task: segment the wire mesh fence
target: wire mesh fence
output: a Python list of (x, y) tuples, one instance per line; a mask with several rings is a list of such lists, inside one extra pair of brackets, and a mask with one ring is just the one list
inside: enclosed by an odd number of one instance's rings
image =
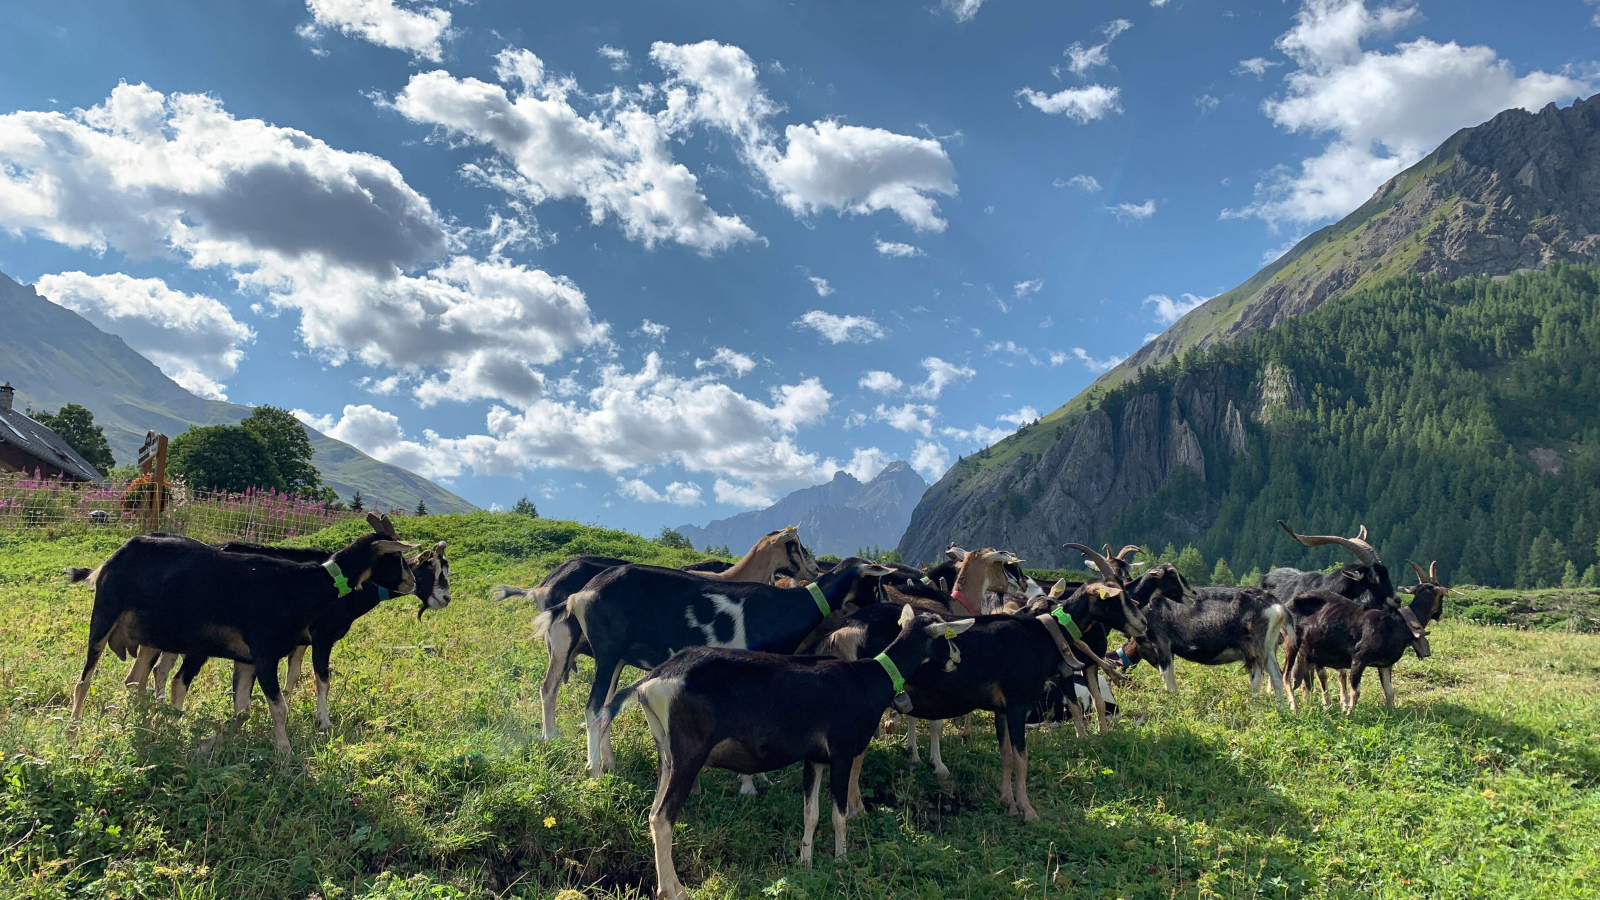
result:
[(35, 529), (107, 528), (133, 533), (160, 531), (184, 534), (209, 542), (236, 540), (270, 543), (310, 533), (364, 513), (331, 506), (324, 502), (270, 490), (251, 489), (242, 493), (191, 491), (179, 481), (165, 484), (161, 514), (153, 519), (148, 512), (154, 484), (148, 476), (121, 483), (88, 484), (23, 473), (0, 473), (0, 531)]

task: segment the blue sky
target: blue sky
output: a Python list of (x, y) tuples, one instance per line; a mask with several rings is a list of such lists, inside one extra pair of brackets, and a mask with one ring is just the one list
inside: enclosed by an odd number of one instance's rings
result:
[(729, 515), (846, 469), (864, 478), (902, 457), (934, 481), (950, 463), (1065, 401), (1194, 303), (1236, 285), (1299, 238), (1360, 204), (1381, 182), (1452, 133), (1509, 106), (1565, 105), (1600, 83), (1596, 2), (1130, 2), (624, 3), (543, 4), (385, 0), (268, 0), (250, 4), (10, 2), (0, 10), (0, 269), (127, 340), (191, 390), (240, 402), (283, 406), (372, 454), (430, 476), (484, 507), (530, 494), (545, 514), (642, 530)]

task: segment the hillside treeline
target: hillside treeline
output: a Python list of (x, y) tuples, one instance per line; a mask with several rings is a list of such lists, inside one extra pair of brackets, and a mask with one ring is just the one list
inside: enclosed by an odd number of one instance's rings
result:
[[(1453, 583), (1535, 587), (1595, 580), (1600, 500), (1600, 267), (1558, 265), (1501, 281), (1403, 278), (1329, 302), (1314, 312), (1230, 345), (1198, 350), (1109, 391), (1100, 403), (1115, 417), (1133, 395), (1155, 392), (1166, 402), (1179, 379), (1190, 372), (1229, 385), (1228, 394), (1260, 404), (1262, 373), (1291, 373), (1297, 390), (1264, 419), (1247, 417), (1243, 453), (1204, 443), (1206, 479), (1183, 472), (1151, 499), (1120, 515), (1104, 536), (1113, 543), (1194, 543), (1207, 558), (1225, 558), (1236, 572), (1285, 564), (1326, 565), (1336, 558), (1330, 550), (1303, 551), (1274, 526), (1282, 518), (1303, 532), (1350, 532), (1363, 523), (1390, 565), (1435, 559)], [(1194, 533), (1195, 511), (1207, 526)]]

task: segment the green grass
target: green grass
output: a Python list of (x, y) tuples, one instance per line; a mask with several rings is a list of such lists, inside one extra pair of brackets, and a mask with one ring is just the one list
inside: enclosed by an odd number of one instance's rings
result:
[[(537, 741), (543, 654), (529, 639), (530, 605), (483, 600), (493, 582), (527, 583), (571, 552), (605, 552), (677, 564), (691, 558), (630, 535), (504, 514), (402, 519), (405, 538), (451, 541), (454, 604), (417, 622), (414, 603), (394, 601), (360, 621), (334, 655), (333, 733), (316, 735), (309, 690), (291, 699), (292, 761), (274, 757), (261, 703), (240, 731), (200, 751), (228, 713), (224, 665), (202, 674), (183, 717), (119, 687), (125, 664), (103, 665), (79, 737), (66, 737), (67, 692), (80, 664), (90, 593), (60, 584), (60, 567), (98, 563), (117, 541), (84, 533), (40, 541), (0, 535), (0, 898), (324, 898), (547, 897), (572, 888), (589, 897), (640, 897), (654, 889), (645, 816), (655, 784), (654, 748), (636, 712), (617, 723), (618, 777), (584, 779), (580, 708), (587, 667), (563, 695), (560, 740)], [(1453, 619), (1436, 626), (1431, 660), (1406, 659), (1396, 671), (1400, 708), (1386, 712), (1375, 677), (1353, 718), (1312, 709), (1291, 715), (1250, 697), (1241, 671), (1179, 665), (1180, 694), (1169, 697), (1148, 668), (1121, 698), (1131, 719), (1108, 736), (1077, 741), (1068, 730), (1030, 733), (1032, 799), (1045, 821), (1027, 827), (997, 806), (998, 760), (988, 716), (979, 716), (971, 741), (948, 740), (949, 783), (908, 765), (898, 739), (875, 744), (862, 779), (870, 811), (850, 824), (851, 856), (839, 866), (824, 855), (809, 873), (794, 864), (801, 822), (797, 771), (778, 773), (758, 798), (740, 797), (731, 773), (707, 771), (677, 830), (677, 865), (696, 897), (1593, 897), (1600, 869), (1600, 636), (1484, 627)], [(356, 532), (351, 524), (310, 541), (327, 547)]]

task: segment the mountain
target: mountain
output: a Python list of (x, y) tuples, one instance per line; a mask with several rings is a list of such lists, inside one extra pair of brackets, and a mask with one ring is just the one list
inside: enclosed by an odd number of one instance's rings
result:
[[(1218, 527), (1244, 528), (1243, 510), (1258, 502), (1280, 504), (1273, 513), (1315, 530), (1349, 527), (1388, 501), (1372, 487), (1380, 482), (1409, 498), (1416, 487), (1388, 482), (1396, 456), (1411, 460), (1401, 472), (1429, 484), (1442, 477), (1415, 466), (1427, 438), (1408, 430), (1420, 423), (1475, 415), (1473, 438), (1450, 477), (1495, 469), (1506, 483), (1520, 483), (1545, 466), (1587, 458), (1591, 445), (1583, 433), (1532, 421), (1485, 365), (1558, 368), (1572, 364), (1516, 328), (1536, 322), (1544, 301), (1498, 292), (1545, 290), (1539, 280), (1464, 280), (1448, 302), (1435, 296), (1453, 278), (1493, 276), (1600, 260), (1600, 96), (1563, 109), (1511, 110), (1453, 136), (1432, 154), (1385, 184), (1360, 210), (1311, 236), (1237, 288), (1205, 303), (1063, 407), (986, 450), (963, 459), (924, 495), (899, 546), (907, 560), (931, 560), (949, 543), (1005, 546), (1040, 564), (1068, 563), (1065, 540), (1194, 541), (1210, 555), (1225, 555), (1236, 573), (1249, 566), (1292, 562), (1301, 552), (1271, 534), (1272, 518), (1249, 520), (1261, 535), (1223, 534)], [(1396, 360), (1381, 375), (1402, 389), (1447, 393), (1412, 397), (1411, 407), (1351, 380), (1357, 371), (1376, 377), (1349, 349), (1355, 339), (1387, 353), (1412, 334), (1385, 336), (1383, 328), (1419, 328), (1433, 343), (1411, 349), (1432, 354), (1460, 380), (1443, 387), (1415, 369), (1421, 358)], [(1329, 501), (1313, 519), (1310, 498), (1339, 486), (1320, 480), (1321, 462), (1333, 447), (1343, 447), (1348, 459), (1389, 467), (1382, 478), (1348, 468), (1340, 474), (1360, 482), (1343, 505)], [(1426, 526), (1394, 511), (1389, 536), (1368, 520), (1381, 544), (1440, 557), (1459, 550), (1422, 541)], [(1453, 320), (1451, 311), (1480, 293), (1499, 298), (1481, 308), (1510, 321)], [(1564, 544), (1594, 544), (1574, 518), (1549, 525)], [(1362, 410), (1366, 445), (1346, 444), (1344, 409)], [(1496, 518), (1526, 553), (1540, 530)], [(1483, 350), (1477, 343), (1484, 331), (1509, 330), (1505, 346)], [(1292, 345), (1299, 363), (1289, 361), (1283, 343), (1314, 332), (1323, 345)], [(1494, 577), (1514, 581), (1516, 564), (1502, 560), (1492, 565)], [(1570, 376), (1571, 404), (1593, 374)], [(1453, 505), (1446, 514), (1472, 520), (1472, 508)], [(1587, 310), (1581, 298), (1568, 304), (1581, 321)], [(1473, 403), (1459, 407), (1456, 389), (1472, 393)], [(1536, 479), (1525, 487), (1538, 496), (1547, 486)], [(1331, 322), (1343, 323), (1352, 333), (1327, 330)]]
[(795, 491), (768, 508), (714, 521), (702, 527), (684, 525), (676, 529), (698, 547), (725, 546), (740, 554), (766, 533), (791, 525), (799, 524), (803, 541), (817, 554), (851, 555), (864, 546), (892, 547), (898, 543), (915, 506), (928, 484), (904, 461), (895, 461), (865, 484), (845, 471), (837, 472), (831, 482)]
[[(101, 331), (84, 318), (41, 297), (36, 291), (0, 273), (0, 380), (9, 380), (18, 391), (16, 405), (51, 411), (73, 401), (93, 411), (119, 463), (132, 463), (148, 429), (175, 436), (193, 425), (234, 424), (250, 413), (250, 406), (202, 399), (182, 388), (116, 336)], [(315, 451), (313, 462), (326, 484), (347, 499), (359, 489), (371, 508), (414, 508), (420, 498), (435, 512), (466, 512), (477, 508), (464, 499), (404, 469), (374, 460), (355, 448), (306, 427)]]

